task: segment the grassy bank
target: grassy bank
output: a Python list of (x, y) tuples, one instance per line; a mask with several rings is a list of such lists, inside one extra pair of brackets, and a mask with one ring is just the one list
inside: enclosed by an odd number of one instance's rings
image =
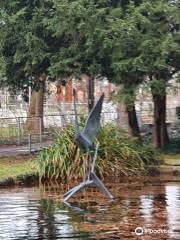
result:
[(0, 186), (13, 185), (18, 183), (22, 183), (27, 181), (28, 178), (31, 182), (33, 180), (32, 178), (37, 175), (37, 170), (35, 162), (35, 158), (31, 156), (18, 156), (14, 157), (4, 157), (0, 158)]

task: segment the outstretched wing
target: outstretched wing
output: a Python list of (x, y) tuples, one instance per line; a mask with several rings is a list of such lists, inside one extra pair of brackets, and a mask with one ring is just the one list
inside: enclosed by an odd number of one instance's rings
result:
[(91, 111), (88, 118), (87, 119), (83, 132), (84, 135), (91, 141), (93, 141), (96, 136), (100, 126), (100, 118), (102, 107), (102, 105), (104, 97), (104, 93), (103, 93), (96, 104)]

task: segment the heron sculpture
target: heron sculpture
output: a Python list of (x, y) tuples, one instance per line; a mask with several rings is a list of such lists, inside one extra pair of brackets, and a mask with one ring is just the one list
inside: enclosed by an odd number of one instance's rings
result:
[(92, 184), (99, 188), (99, 189), (108, 199), (112, 200), (114, 198), (101, 181), (97, 176), (95, 172), (95, 163), (96, 161), (99, 144), (97, 143), (95, 147), (94, 145), (94, 141), (100, 127), (100, 121), (102, 106), (103, 101), (104, 97), (104, 92), (101, 96), (96, 104), (91, 111), (86, 121), (85, 126), (83, 130), (81, 130), (78, 122), (78, 118), (76, 106), (76, 93), (74, 89), (73, 90), (73, 96), (75, 116), (75, 141), (77, 145), (80, 149), (82, 151), (88, 151), (90, 152), (90, 156), (88, 164), (88, 172), (86, 175), (86, 177), (83, 182), (71, 189), (67, 192), (64, 195), (64, 201), (67, 202), (70, 197), (71, 197), (82, 189)]

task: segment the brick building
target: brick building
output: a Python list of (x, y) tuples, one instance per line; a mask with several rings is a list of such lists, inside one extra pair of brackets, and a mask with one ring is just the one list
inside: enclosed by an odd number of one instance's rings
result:
[[(64, 84), (59, 81), (58, 83), (58, 81), (51, 83), (48, 84), (48, 90), (50, 94), (50, 99), (48, 100), (52, 103), (64, 102), (68, 103), (72, 102), (73, 98), (73, 88), (76, 89), (77, 99), (78, 102), (83, 103), (87, 102), (88, 96), (87, 97), (88, 91), (88, 77), (84, 76), (83, 76), (81, 80), (76, 80), (74, 79), (70, 80), (66, 80), (66, 83)], [(100, 95), (101, 95), (103, 91), (105, 94), (105, 101), (108, 101), (115, 86), (111, 83), (105, 78), (102, 80), (95, 80), (95, 99), (98, 99)]]

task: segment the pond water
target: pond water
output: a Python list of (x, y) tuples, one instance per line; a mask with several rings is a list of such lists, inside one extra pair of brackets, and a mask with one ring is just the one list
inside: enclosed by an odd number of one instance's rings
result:
[(0, 190), (0, 240), (32, 240), (41, 239), (45, 240), (68, 239), (78, 240), (83, 239), (158, 239), (168, 239), (172, 240), (176, 239), (180, 239), (180, 181), (168, 180), (164, 180), (157, 177), (152, 178), (134, 179), (120, 179), (113, 183), (107, 182), (106, 185), (114, 196), (114, 201), (108, 202), (94, 187), (87, 190), (77, 194), (78, 195), (70, 200), (71, 206), (65, 205), (62, 201), (62, 195), (65, 187), (57, 182), (41, 185), (35, 187), (19, 188)]

